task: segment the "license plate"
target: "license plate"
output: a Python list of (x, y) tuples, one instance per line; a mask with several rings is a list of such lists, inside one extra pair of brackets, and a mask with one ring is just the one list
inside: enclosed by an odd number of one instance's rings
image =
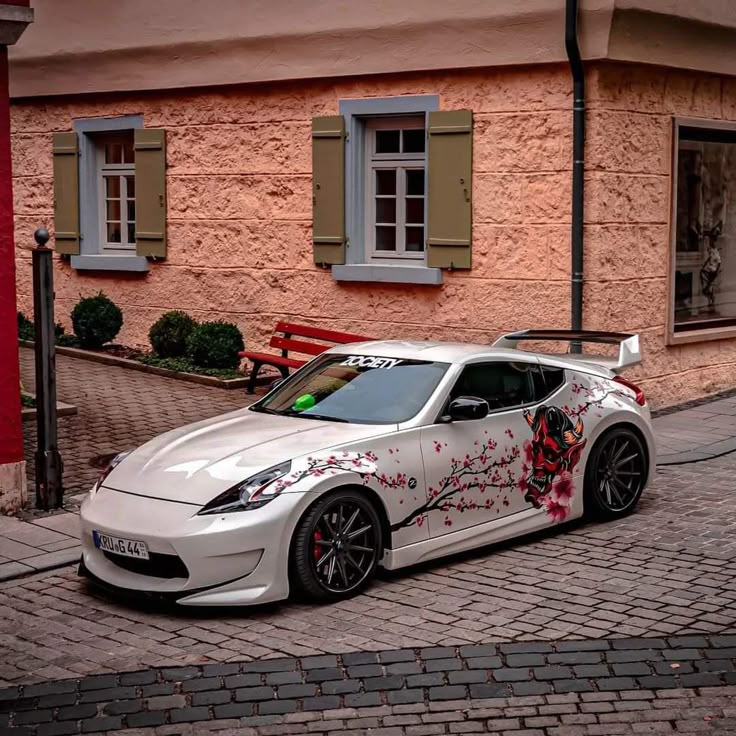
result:
[(93, 531), (93, 540), (96, 547), (102, 551), (129, 557), (148, 560), (149, 556), (147, 546), (144, 542), (117, 537), (96, 531)]

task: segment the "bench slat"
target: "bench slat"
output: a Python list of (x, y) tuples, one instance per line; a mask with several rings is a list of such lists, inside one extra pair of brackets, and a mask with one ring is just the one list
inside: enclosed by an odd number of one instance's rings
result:
[(373, 341), (375, 338), (349, 333), (318, 328), (286, 322), (278, 322), (274, 331), (304, 337), (328, 341), (339, 344), (344, 344), (354, 342)]
[(281, 365), (293, 368), (298, 368), (305, 364), (308, 361), (282, 357), (279, 355), (246, 351), (242, 351), (238, 353), (240, 357), (270, 365)]
[(270, 346), (279, 349), (299, 353), (311, 355), (319, 355), (331, 346), (317, 343), (313, 343), (281, 337), (277, 335), (271, 337)]

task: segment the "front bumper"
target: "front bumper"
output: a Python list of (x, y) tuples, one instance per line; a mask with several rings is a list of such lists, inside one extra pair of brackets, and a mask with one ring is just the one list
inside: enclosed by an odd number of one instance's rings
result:
[[(247, 605), (281, 600), (289, 596), (288, 571), (289, 542), (304, 499), (301, 494), (282, 494), (261, 509), (221, 515), (197, 516), (197, 506), (139, 496), (103, 488), (93, 497), (84, 501), (81, 512), (82, 569), (92, 578), (121, 592), (127, 591), (175, 600), (182, 605)], [(93, 530), (116, 536), (145, 542), (152, 558), (177, 560), (175, 576), (160, 577), (156, 575), (157, 566), (129, 565), (129, 559), (106, 554), (93, 545)]]

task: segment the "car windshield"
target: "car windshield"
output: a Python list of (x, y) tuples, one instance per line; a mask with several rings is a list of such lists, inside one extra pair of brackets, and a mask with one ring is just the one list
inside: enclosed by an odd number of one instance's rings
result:
[(354, 355), (328, 355), (300, 371), (264, 399), (251, 408), (255, 411), (320, 420), (357, 423), (382, 424), (400, 423), (413, 417), (422, 409), (445, 373), (449, 364), (425, 361), (399, 359), (382, 356)]

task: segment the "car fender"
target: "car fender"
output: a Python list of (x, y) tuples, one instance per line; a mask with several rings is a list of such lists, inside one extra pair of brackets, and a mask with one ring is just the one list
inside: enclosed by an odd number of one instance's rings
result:
[(626, 424), (634, 426), (642, 436), (649, 456), (649, 463), (647, 485), (653, 481), (656, 471), (656, 445), (655, 440), (648, 417), (648, 408), (644, 417), (640, 412), (628, 407), (624, 407), (609, 409), (599, 420), (593, 428), (588, 436), (589, 441), (584, 453), (582, 467), (585, 468), (592, 449), (601, 436), (618, 425)]

